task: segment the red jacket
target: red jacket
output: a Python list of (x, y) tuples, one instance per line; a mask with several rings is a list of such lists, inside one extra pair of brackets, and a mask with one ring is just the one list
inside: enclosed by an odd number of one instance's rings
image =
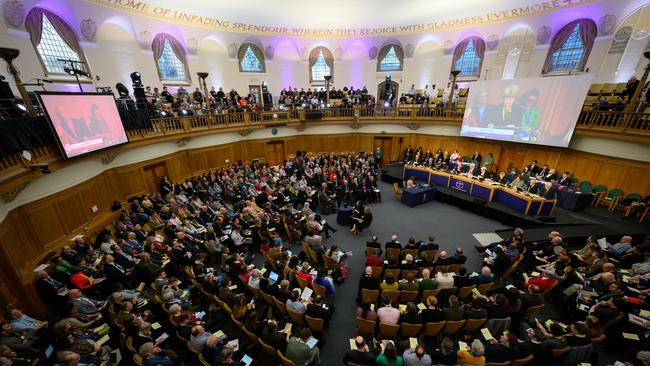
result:
[(368, 256), (366, 262), (366, 266), (379, 267), (383, 267), (383, 260), (378, 256)]

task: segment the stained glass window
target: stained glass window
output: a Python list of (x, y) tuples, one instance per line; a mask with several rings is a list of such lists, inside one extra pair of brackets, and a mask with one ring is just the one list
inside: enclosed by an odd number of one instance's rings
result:
[(163, 48), (163, 52), (157, 61), (159, 68), (160, 72), (160, 76), (162, 80), (179, 80), (186, 81), (185, 67), (182, 61), (178, 59), (173, 50), (169, 40), (165, 40)]
[(581, 62), (585, 53), (585, 48), (579, 33), (580, 27), (579, 22), (575, 27), (571, 34), (561, 47), (553, 53), (550, 67), (550, 71), (567, 70), (575, 69)]
[(245, 72), (262, 72), (262, 65), (258, 58), (255, 55), (251, 47), (248, 46), (240, 62), (241, 70)]
[(456, 60), (454, 65), (455, 69), (460, 71), (459, 76), (479, 76), (479, 68), (481, 61), (481, 57), (477, 53), (474, 46), (474, 41), (468, 41), (465, 49), (462, 55)]
[(319, 55), (315, 62), (312, 66), (311, 71), (312, 69), (312, 81), (323, 81), (325, 80), (324, 76), (331, 75), (331, 68), (327, 63), (323, 54), (323, 50), (319, 50)]
[(380, 62), (380, 71), (397, 71), (401, 70), (401, 62), (397, 55), (394, 47), (391, 47), (389, 51), (386, 55)]
[[(40, 42), (36, 48), (36, 49), (40, 56), (43, 64), (48, 74), (65, 74), (64, 67), (67, 65), (63, 62), (57, 60), (62, 59), (80, 61), (79, 55), (69, 47), (49, 21), (46, 15), (43, 15), (42, 35)], [(76, 65), (78, 68), (85, 69), (83, 66)]]

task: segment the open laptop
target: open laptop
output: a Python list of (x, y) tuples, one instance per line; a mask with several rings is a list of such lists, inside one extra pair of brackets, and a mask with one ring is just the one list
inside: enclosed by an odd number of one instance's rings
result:
[(271, 285), (277, 282), (279, 275), (276, 273), (272, 271), (271, 271), (268, 278)]

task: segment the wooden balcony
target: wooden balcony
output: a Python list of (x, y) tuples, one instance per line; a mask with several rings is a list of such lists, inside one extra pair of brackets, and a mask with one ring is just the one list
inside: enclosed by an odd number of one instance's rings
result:
[[(127, 131), (130, 143), (116, 148), (119, 151), (166, 140), (178, 140), (195, 136), (226, 132), (239, 132), (243, 135), (255, 129), (287, 125), (297, 127), (310, 125), (345, 124), (352, 126), (383, 123), (403, 123), (412, 127), (420, 125), (461, 125), (464, 109), (460, 108), (334, 108), (319, 110), (313, 115), (307, 110), (288, 110), (185, 116), (153, 119), (150, 128), (131, 130)], [(577, 134), (632, 141), (650, 142), (650, 113), (586, 111), (579, 115), (576, 128)], [(16, 188), (27, 183), (34, 177), (40, 175), (34, 164), (48, 163), (54, 170), (65, 164), (56, 146), (44, 146), (31, 150), (32, 160), (29, 165), (19, 154), (0, 157), (0, 182), (3, 186), (0, 195), (4, 202), (10, 202)], [(110, 154), (111, 150), (107, 150), (96, 154)]]

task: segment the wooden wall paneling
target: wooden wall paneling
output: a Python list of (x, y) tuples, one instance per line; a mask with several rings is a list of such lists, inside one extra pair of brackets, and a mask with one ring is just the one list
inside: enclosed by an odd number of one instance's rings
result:
[[(135, 167), (129, 167), (123, 170), (120, 169), (116, 170), (119, 189), (119, 192), (125, 197), (146, 192), (146, 187), (142, 173), (142, 168), (139, 166)], [(176, 171), (170, 169), (170, 178), (173, 180), (179, 180), (178, 176), (172, 176), (172, 171)]]
[[(44, 201), (39, 201), (26, 207), (23, 212), (26, 219), (26, 223), (34, 235), (39, 248), (34, 248), (41, 250), (49, 244), (58, 240), (69, 234), (64, 224), (59, 216), (59, 211), (57, 210), (56, 197), (50, 197)], [(25, 239), (21, 239), (24, 241), (30, 239)]]
[[(86, 215), (88, 220), (95, 218), (102, 210), (103, 212), (104, 207), (101, 207), (97, 185), (91, 184), (87, 184), (87, 182), (81, 185), (79, 192), (82, 208)], [(98, 184), (104, 179), (104, 173), (97, 178)], [(92, 212), (91, 208), (94, 204), (98, 207), (96, 212)]]
[[(376, 147), (374, 145), (373, 147), (374, 137), (373, 135), (359, 134), (355, 134), (356, 144), (358, 146), (365, 151), (374, 151)], [(386, 152), (383, 153), (386, 154)]]
[(57, 197), (56, 203), (58, 214), (66, 232), (71, 232), (85, 225), (89, 219), (89, 215), (87, 214), (83, 204), (83, 200), (79, 191), (73, 191), (61, 196)]
[(207, 150), (201, 150), (199, 151), (188, 151), (188, 155), (189, 163), (191, 169), (192, 175), (196, 175), (209, 169), (207, 161)]
[[(254, 159), (266, 159), (266, 143), (270, 140), (246, 140), (247, 149), (247, 153), (245, 159), (248, 163), (249, 162)], [(238, 156), (234, 158), (239, 159)]]
[(286, 137), (285, 139), (284, 137), (285, 147), (285, 153), (289, 156), (295, 156), (295, 155), (298, 149), (299, 151), (297, 139), (296, 137)]
[(650, 194), (650, 173), (647, 172), (650, 167), (641, 167), (628, 165), (625, 172), (622, 176), (620, 181), (619, 186), (624, 189), (625, 194), (633, 193), (637, 193), (643, 196)]
[(593, 185), (594, 184), (602, 184), (607, 185), (608, 189), (617, 188), (625, 188), (620, 186), (621, 180), (622, 175), (625, 170), (626, 164), (620, 163), (605, 162), (601, 168), (595, 174), (591, 181)]

